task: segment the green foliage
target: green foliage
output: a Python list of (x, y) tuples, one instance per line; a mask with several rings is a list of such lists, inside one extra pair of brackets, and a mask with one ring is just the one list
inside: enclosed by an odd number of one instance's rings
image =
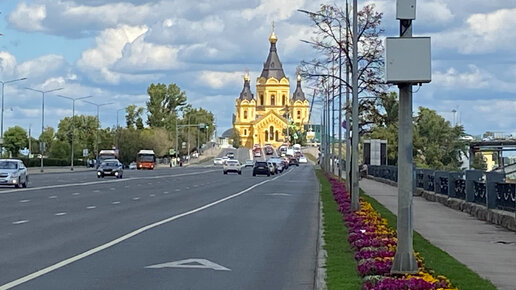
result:
[[(433, 270), (436, 274), (445, 276), (459, 289), (472, 289), (480, 290), (489, 289), (493, 290), (497, 288), (489, 281), (482, 278), (463, 264), (452, 257), (447, 253), (432, 244), (415, 231), (413, 237), (414, 250), (420, 253), (424, 259), (426, 267)], [(395, 229), (397, 225), (397, 217), (389, 210), (373, 198), (367, 195), (360, 189), (360, 197), (371, 204), (373, 207), (382, 217), (387, 219), (389, 226)]]
[(59, 140), (54, 140), (54, 141), (50, 150), (47, 154), (53, 158), (61, 159), (65, 159), (70, 158), (71, 150), (71, 145), (65, 141)]
[(143, 121), (142, 117), (144, 109), (143, 107), (137, 107), (137, 106), (133, 104), (126, 107), (126, 122), (127, 128), (133, 128), (135, 127), (140, 130), (144, 128)]
[(232, 141), (233, 140), (232, 144), (234, 148), (239, 148), (240, 146), (240, 136), (236, 130), (233, 130), (231, 137)]
[(152, 84), (148, 87), (147, 92), (150, 98), (147, 103), (148, 118), (147, 122), (150, 127), (164, 127), (168, 124), (170, 124), (175, 112), (179, 109), (186, 105), (186, 94), (176, 84), (172, 83), (167, 86), (164, 84), (159, 83), (157, 84)]
[(118, 146), (120, 153), (119, 157), (121, 162), (125, 164), (129, 164), (131, 162), (136, 160), (137, 152), (144, 146), (141, 144), (140, 133), (142, 131), (132, 128), (128, 128), (126, 129), (121, 129), (118, 136)]
[(337, 203), (334, 201), (330, 183), (319, 168), (316, 172), (321, 186), (321, 197), (323, 209), (324, 240), (325, 242), (324, 248), (327, 252), (326, 269), (326, 283), (328, 289), (361, 289), (362, 282), (357, 270), (357, 266), (353, 251), (347, 241), (349, 232), (344, 224), (341, 213), (338, 210)]
[(50, 127), (46, 127), (42, 133), (40, 135), (39, 139), (40, 143), (43, 142), (45, 143), (45, 153), (50, 151), (55, 136), (55, 132), (54, 128)]
[[(74, 156), (82, 156), (82, 150), (87, 148), (90, 155), (89, 157), (93, 158), (95, 153), (94, 151), (96, 139), (96, 132), (98, 123), (96, 117), (97, 116), (76, 115), (73, 120), (72, 124), (72, 117), (66, 117), (61, 120), (58, 125), (58, 129), (55, 135), (55, 140), (56, 140), (68, 143), (71, 147), (72, 129), (74, 133)], [(58, 158), (59, 157), (52, 154), (59, 154), (59, 150), (53, 151), (50, 147), (50, 151), (47, 148), (50, 157)], [(102, 134), (100, 129), (99, 134), (99, 140), (102, 140)], [(67, 156), (70, 156), (70, 150), (68, 150)]]
[(473, 158), (473, 161), (471, 165), (471, 168), (474, 169), (486, 171), (487, 169), (487, 164), (482, 155), (483, 154), (477, 153), (476, 153)]
[(27, 146), (28, 142), (27, 133), (21, 126), (15, 126), (10, 128), (4, 132), (4, 146), (7, 151), (11, 152), (13, 157), (19, 157), (19, 151)]

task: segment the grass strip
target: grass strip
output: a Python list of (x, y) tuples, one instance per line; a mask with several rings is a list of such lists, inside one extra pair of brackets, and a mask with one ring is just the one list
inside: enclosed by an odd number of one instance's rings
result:
[[(435, 272), (436, 274), (446, 276), (451, 282), (455, 286), (459, 289), (476, 290), (487, 290), (491, 289), (495, 290), (496, 288), (491, 282), (481, 277), (466, 266), (452, 257), (447, 253), (432, 244), (418, 233), (414, 230), (413, 239), (414, 250), (420, 253), (424, 260), (425, 266)], [(394, 214), (375, 199), (367, 195), (360, 188), (360, 194), (363, 199), (371, 204), (376, 211), (384, 218), (386, 218), (389, 224), (392, 228), (396, 229), (397, 225), (397, 218)]]
[(357, 271), (357, 264), (354, 258), (354, 252), (347, 240), (349, 233), (347, 228), (344, 224), (343, 218), (338, 209), (336, 202), (334, 201), (330, 183), (321, 170), (315, 170), (321, 186), (321, 197), (323, 205), (323, 217), (324, 237), (325, 243), (324, 248), (327, 252), (326, 269), (326, 282), (328, 290), (337, 289), (361, 289), (362, 281)]

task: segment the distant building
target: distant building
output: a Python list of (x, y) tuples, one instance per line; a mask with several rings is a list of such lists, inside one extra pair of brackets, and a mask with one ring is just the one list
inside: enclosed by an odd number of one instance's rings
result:
[(270, 44), (270, 51), (261, 74), (257, 79), (256, 84), (256, 98), (251, 89), (250, 82), (250, 78), (247, 73), (244, 77), (244, 81), (243, 88), (239, 96), (236, 100), (236, 112), (233, 117), (233, 127), (238, 133), (240, 137), (240, 147), (252, 148), (254, 144), (271, 144), (275, 147), (279, 147), (283, 143), (288, 141), (286, 131), (289, 125), (294, 126), (299, 130), (303, 130), (305, 124), (307, 124), (309, 119), (309, 103), (304, 94), (301, 87), (301, 77), (297, 74), (297, 86), (291, 98), (290, 95), (290, 81), (285, 75), (276, 48), (277, 37), (273, 31), (269, 38)]

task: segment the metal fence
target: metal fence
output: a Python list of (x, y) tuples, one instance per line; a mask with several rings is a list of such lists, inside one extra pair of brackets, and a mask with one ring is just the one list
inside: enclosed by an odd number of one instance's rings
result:
[[(456, 198), (485, 206), (490, 209), (498, 209), (516, 212), (516, 184), (505, 182), (505, 173), (495, 172), (485, 172), (478, 170), (467, 170), (463, 172), (453, 172), (425, 169), (415, 169), (414, 174), (414, 186), (418, 188), (444, 195), (446, 195), (451, 198)], [(398, 182), (397, 166), (375, 165), (368, 166), (368, 174), (372, 176)]]

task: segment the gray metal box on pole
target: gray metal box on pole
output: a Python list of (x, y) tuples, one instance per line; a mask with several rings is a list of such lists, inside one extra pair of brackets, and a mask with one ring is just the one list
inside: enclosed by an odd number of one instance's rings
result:
[(397, 0), (396, 5), (396, 19), (401, 20), (415, 20), (416, 18), (416, 0)]
[(386, 53), (385, 62), (385, 79), (386, 83), (398, 84), (401, 83), (427, 83), (431, 81), (431, 42), (430, 37), (413, 37), (409, 38), (391, 37), (387, 37), (385, 49)]

